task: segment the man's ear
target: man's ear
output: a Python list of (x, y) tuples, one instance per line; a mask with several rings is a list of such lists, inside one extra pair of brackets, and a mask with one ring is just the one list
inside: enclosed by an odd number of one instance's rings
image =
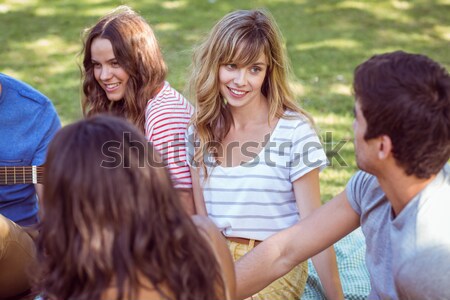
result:
[(378, 149), (378, 157), (380, 160), (384, 160), (385, 159), (391, 154), (392, 148), (392, 142), (389, 136), (385, 135), (381, 135), (378, 139), (379, 144)]

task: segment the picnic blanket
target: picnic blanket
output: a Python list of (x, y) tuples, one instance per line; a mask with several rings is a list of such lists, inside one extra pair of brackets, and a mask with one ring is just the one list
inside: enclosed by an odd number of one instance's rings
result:
[[(360, 300), (367, 299), (371, 288), (370, 285), (369, 275), (365, 263), (365, 253), (366, 249), (364, 236), (360, 227), (333, 245), (336, 253), (338, 268), (343, 289), (345, 299), (350, 300)], [(311, 260), (308, 260), (309, 275), (307, 281), (304, 293), (300, 300), (326, 300), (325, 294), (322, 287), (317, 273), (312, 264)]]

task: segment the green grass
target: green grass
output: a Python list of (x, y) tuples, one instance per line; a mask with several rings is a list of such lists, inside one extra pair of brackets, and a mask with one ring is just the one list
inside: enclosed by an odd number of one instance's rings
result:
[(300, 104), (313, 114), (321, 131), (328, 151), (341, 141), (347, 141), (339, 152), (345, 162), (344, 166), (333, 158), (332, 165), (321, 174), (322, 198), (325, 202), (343, 189), (347, 181), (356, 169), (354, 159), (351, 131), (353, 99), (351, 93), (352, 74), (354, 67), (374, 54), (398, 49), (425, 54), (450, 68), (450, 0), (425, 0), (403, 1), (394, 0), (366, 1), (269, 0), (263, 1), (222, 0), (136, 1), (80, 0), (4, 0), (0, 4), (0, 71), (12, 75), (29, 83), (50, 97), (54, 103), (63, 123), (68, 124), (80, 118), (80, 78), (78, 53), (81, 49), (81, 34), (83, 29), (95, 23), (99, 17), (120, 4), (128, 4), (143, 15), (153, 27), (161, 44), (170, 71), (168, 79), (174, 87), (181, 91), (184, 89), (191, 59), (191, 49), (209, 30), (218, 19), (232, 10), (265, 7), (271, 11), (283, 32), (296, 79), (292, 83), (297, 93)]

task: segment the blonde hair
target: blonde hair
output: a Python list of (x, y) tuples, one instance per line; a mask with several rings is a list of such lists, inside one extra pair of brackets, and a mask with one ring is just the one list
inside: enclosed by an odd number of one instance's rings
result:
[[(120, 6), (100, 19), (94, 26), (86, 30), (83, 50), (83, 64), (82, 68), (83, 88), (82, 108), (84, 116), (90, 116), (98, 113), (109, 112), (125, 117), (137, 126), (143, 133), (145, 124), (145, 110), (147, 103), (157, 92), (165, 80), (167, 69), (157, 40), (149, 24), (139, 15), (128, 6)], [(130, 77), (127, 84), (124, 99), (120, 101), (109, 101), (104, 91), (95, 79), (91, 54), (91, 45), (95, 38), (108, 39), (112, 45), (115, 57), (120, 65)]]
[(203, 167), (206, 176), (206, 168), (203, 158), (204, 151), (210, 151), (213, 143), (222, 141), (229, 131), (232, 123), (231, 115), (219, 90), (219, 82), (218, 73), (221, 65), (230, 63), (248, 65), (256, 61), (261, 53), (265, 54), (268, 64), (266, 76), (261, 89), (264, 96), (269, 100), (269, 113), (268, 120), (275, 118), (285, 118), (284, 113), (288, 110), (300, 113), (313, 122), (307, 113), (295, 103), (293, 92), (289, 86), (288, 79), (290, 75), (290, 65), (283, 43), (282, 35), (274, 19), (268, 11), (259, 9), (257, 10), (241, 10), (232, 12), (223, 17), (213, 28), (208, 36), (194, 51), (192, 71), (189, 83), (189, 93), (196, 104), (196, 112), (193, 117), (192, 122), (196, 131), (196, 137), (199, 141), (199, 147), (195, 152), (194, 159), (196, 164)]

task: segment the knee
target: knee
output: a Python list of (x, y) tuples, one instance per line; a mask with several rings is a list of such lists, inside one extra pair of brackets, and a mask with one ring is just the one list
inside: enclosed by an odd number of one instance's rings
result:
[(10, 222), (7, 218), (0, 214), (0, 260), (3, 256), (5, 251), (6, 245), (8, 242), (10, 238), (11, 226)]
[(33, 240), (27, 232), (21, 227), (3, 216), (0, 215), (0, 270), (8, 270), (8, 272), (0, 272), (0, 298), (9, 297), (26, 291), (30, 286), (28, 275), (28, 270), (35, 260), (35, 252), (36, 252)]

